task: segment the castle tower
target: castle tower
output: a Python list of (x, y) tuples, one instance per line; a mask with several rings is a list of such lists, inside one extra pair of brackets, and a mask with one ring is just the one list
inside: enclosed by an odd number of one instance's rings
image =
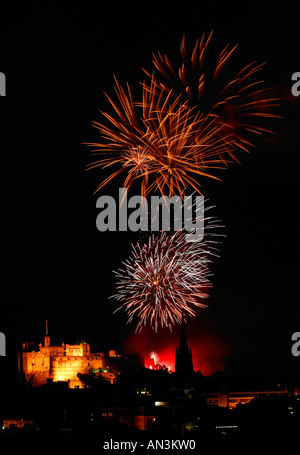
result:
[(177, 379), (181, 382), (186, 382), (190, 380), (193, 374), (193, 369), (192, 352), (191, 348), (192, 347), (188, 348), (186, 335), (186, 331), (184, 317), (182, 313), (181, 327), (180, 340), (180, 344), (178, 350), (176, 346), (175, 365), (175, 374)]
[(48, 334), (48, 320), (46, 320), (46, 330), (44, 338), (44, 347), (49, 347), (50, 345), (50, 336)]

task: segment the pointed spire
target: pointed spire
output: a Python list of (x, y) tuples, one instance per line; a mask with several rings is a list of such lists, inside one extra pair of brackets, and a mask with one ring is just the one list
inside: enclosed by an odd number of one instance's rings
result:
[(182, 348), (186, 346), (187, 346), (186, 336), (185, 323), (183, 312), (182, 313), (181, 326), (180, 343), (180, 347)]
[(191, 347), (188, 347), (187, 342), (185, 323), (183, 312), (182, 313), (181, 325), (180, 334), (180, 344), (178, 350), (176, 345), (175, 368), (175, 373), (178, 380), (183, 382), (190, 379), (193, 373), (193, 369), (192, 352)]
[(46, 319), (46, 332), (44, 338), (44, 345), (45, 347), (49, 347), (50, 345), (50, 337), (48, 333), (48, 319)]

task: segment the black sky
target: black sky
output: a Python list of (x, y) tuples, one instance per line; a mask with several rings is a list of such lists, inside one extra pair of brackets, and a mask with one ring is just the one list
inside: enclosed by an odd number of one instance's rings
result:
[[(119, 347), (131, 330), (123, 313), (111, 314), (115, 306), (108, 298), (114, 291), (112, 272), (130, 252), (130, 242), (136, 241), (135, 234), (101, 233), (96, 230), (96, 197), (92, 194), (98, 183), (97, 173), (87, 173), (88, 151), (83, 142), (98, 139), (91, 122), (100, 118), (98, 110), (109, 108), (102, 91), (112, 93), (113, 73), (121, 83), (127, 81), (133, 86), (143, 78), (141, 67), (151, 68), (152, 52), (159, 50), (177, 58), (180, 40), (184, 32), (192, 44), (203, 33), (214, 29), (216, 46), (239, 42), (240, 63), (268, 61), (263, 73), (266, 81), (282, 98), (281, 114), (285, 117), (274, 122), (275, 137), (258, 138), (253, 153), (241, 155), (242, 166), (234, 165), (222, 174), (222, 182), (205, 182), (203, 189), (225, 225), (226, 238), (214, 267), (213, 289), (207, 318), (213, 322), (214, 330), (232, 346), (231, 369), (238, 370), (239, 358), (275, 359), (277, 365), (297, 367), (297, 359), (291, 358), (291, 334), (300, 329), (299, 290), (298, 186), (299, 158), (299, 99), (290, 95), (292, 73), (299, 70), (299, 28), (292, 8), (241, 2), (238, 8), (232, 5), (208, 6), (201, 2), (186, 2), (182, 5), (155, 3), (138, 7), (125, 4), (73, 4), (69, 7), (56, 2), (44, 3), (39, 6), (7, 11), (1, 19), (0, 69), (7, 77), (7, 96), (0, 99), (1, 189), (1, 307), (0, 330), (6, 334), (8, 358), (14, 358), (17, 344), (23, 340), (40, 340), (44, 332), (44, 320), (48, 317), (50, 330), (57, 342), (84, 337), (100, 349)], [(102, 194), (111, 191), (108, 186)]]

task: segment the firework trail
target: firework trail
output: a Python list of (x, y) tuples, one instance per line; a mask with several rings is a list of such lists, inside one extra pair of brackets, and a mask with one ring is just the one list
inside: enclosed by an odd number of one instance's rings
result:
[(203, 308), (207, 306), (203, 301), (208, 298), (208, 290), (211, 286), (210, 278), (212, 274), (210, 268), (213, 256), (217, 256), (217, 245), (220, 241), (217, 229), (222, 227), (214, 216), (204, 216), (204, 212), (214, 207), (204, 208), (204, 203), (195, 214), (197, 218), (204, 217), (205, 225), (205, 235), (203, 241), (187, 241), (185, 228), (183, 228), (175, 232), (161, 232), (156, 235), (152, 234), (148, 239), (139, 241), (132, 249), (130, 257), (122, 262), (123, 266), (114, 272), (116, 279), (116, 294), (111, 296), (123, 304), (115, 311), (122, 309), (126, 311), (130, 324), (134, 319), (138, 320), (136, 330), (140, 332), (147, 323), (157, 332), (159, 327), (168, 327), (171, 331), (173, 325), (181, 322), (182, 315), (187, 316), (195, 316), (197, 308)]
[[(212, 33), (207, 38), (203, 35), (189, 55), (184, 36), (181, 42), (182, 65), (176, 70), (167, 56), (159, 53), (154, 56), (155, 74), (145, 70), (148, 79), (141, 84), (142, 96), (135, 102), (129, 85), (122, 87), (115, 78), (115, 99), (106, 95), (113, 113), (103, 112), (104, 122), (94, 122), (94, 127), (99, 131), (101, 138), (100, 142), (87, 143), (96, 159), (88, 165), (88, 169), (107, 170), (108, 176), (101, 181), (95, 193), (116, 178), (125, 177), (122, 186), (128, 190), (134, 185), (140, 185), (140, 194), (146, 198), (153, 190), (169, 196), (179, 194), (182, 198), (189, 189), (201, 194), (202, 181), (206, 178), (219, 179), (215, 170), (227, 168), (231, 161), (238, 161), (237, 152), (241, 149), (248, 151), (252, 145), (253, 134), (261, 134), (271, 131), (261, 126), (261, 119), (279, 117), (271, 112), (278, 103), (278, 98), (273, 98), (257, 76), (263, 65), (252, 62), (236, 72), (228, 64), (237, 47), (226, 46), (218, 55), (208, 55)], [(128, 323), (137, 318), (137, 331), (148, 323), (156, 332), (159, 326), (171, 329), (173, 325), (180, 322), (182, 316), (195, 316), (197, 308), (206, 307), (211, 274), (210, 265), (215, 254), (213, 244), (209, 237), (200, 242), (187, 242), (185, 229), (173, 233), (165, 232), (150, 236), (147, 241), (141, 241), (132, 247), (131, 255), (115, 273), (117, 281), (116, 293), (113, 297), (118, 300), (128, 316)], [(210, 235), (214, 236), (215, 223), (209, 223)]]
[(121, 186), (129, 190), (133, 183), (139, 181), (142, 195), (146, 196), (153, 190), (157, 190), (163, 195), (173, 196), (178, 191), (182, 197), (185, 187), (191, 187), (201, 194), (199, 177), (217, 178), (211, 170), (223, 168), (226, 163), (224, 155), (233, 151), (235, 145), (231, 139), (230, 135), (220, 134), (224, 126), (217, 122), (215, 117), (196, 113), (194, 108), (189, 107), (178, 98), (172, 99), (172, 91), (167, 92), (158, 88), (155, 80), (151, 79), (150, 85), (142, 84), (142, 102), (134, 102), (132, 94), (128, 84), (126, 91), (116, 80), (115, 90), (117, 101), (108, 98), (115, 112), (115, 116), (102, 112), (109, 124), (94, 122), (94, 126), (98, 129), (104, 142), (86, 144), (94, 149), (92, 154), (106, 156), (89, 163), (88, 169), (117, 167), (101, 182), (96, 191), (98, 191), (121, 173), (125, 173), (126, 177)]
[[(172, 64), (169, 58), (161, 53), (153, 54), (153, 62), (159, 74), (155, 76), (144, 70), (147, 75), (154, 81), (160, 90), (164, 90), (167, 95), (171, 89), (175, 96), (181, 95), (192, 106), (196, 106), (201, 113), (215, 117), (223, 127), (220, 131), (221, 135), (227, 134), (231, 135), (235, 149), (243, 149), (249, 152), (249, 147), (253, 145), (249, 138), (253, 133), (260, 134), (270, 131), (260, 126), (261, 118), (274, 117), (279, 117), (271, 112), (274, 107), (278, 105), (278, 99), (271, 96), (270, 89), (264, 88), (262, 80), (256, 78), (263, 65), (252, 62), (240, 69), (237, 73), (233, 73), (232, 68), (228, 63), (235, 54), (237, 45), (232, 47), (228, 45), (216, 56), (210, 46), (212, 32), (206, 37), (204, 33), (201, 39), (197, 40), (192, 52), (188, 53), (185, 35), (181, 41), (180, 50), (182, 61), (181, 65), (177, 70)], [(234, 149), (229, 149), (229, 156), (238, 162)]]
[(157, 352), (153, 351), (151, 351), (149, 355), (150, 359), (153, 359), (155, 367), (157, 365), (159, 358)]
[(226, 168), (232, 160), (239, 161), (236, 152), (240, 149), (248, 151), (252, 145), (252, 134), (261, 134), (271, 131), (261, 126), (262, 118), (279, 117), (271, 112), (278, 103), (278, 99), (271, 96), (269, 89), (264, 88), (263, 83), (257, 76), (263, 65), (253, 61), (236, 72), (228, 65), (238, 46), (227, 46), (217, 55), (210, 51), (211, 34), (207, 37), (203, 34), (202, 38), (198, 39), (191, 53), (187, 50), (185, 35), (182, 39), (180, 48), (182, 61), (181, 66), (176, 70), (167, 56), (160, 53), (154, 56), (155, 74), (143, 69), (149, 79), (142, 83), (142, 94), (141, 101), (134, 101), (129, 85), (125, 89), (115, 80), (116, 101), (106, 95), (114, 111), (113, 115), (106, 112), (101, 112), (108, 124), (94, 121), (94, 125), (99, 131), (103, 142), (87, 143), (93, 150), (93, 155), (103, 155), (89, 164), (88, 169), (108, 169), (109, 175), (101, 181), (95, 193), (121, 174), (126, 174), (122, 186), (128, 189), (136, 182), (140, 184), (142, 196), (147, 196), (153, 189), (170, 196), (178, 192), (182, 196), (185, 187), (191, 187), (201, 194), (201, 180), (206, 177), (219, 179), (215, 174), (215, 169)]
[(140, 331), (147, 322), (157, 331), (159, 325), (171, 328), (176, 323), (180, 322), (182, 313), (191, 316), (195, 315), (194, 307), (206, 307), (202, 300), (208, 297), (206, 290), (210, 285), (209, 278), (209, 265), (211, 261), (206, 245), (202, 242), (186, 242), (185, 235), (181, 230), (171, 235), (166, 232), (156, 235), (151, 235), (148, 242), (134, 246), (130, 258), (123, 262), (124, 268), (114, 272), (117, 278), (117, 293), (114, 297), (122, 302), (129, 318), (128, 322), (132, 322), (135, 316), (139, 321), (136, 328)]

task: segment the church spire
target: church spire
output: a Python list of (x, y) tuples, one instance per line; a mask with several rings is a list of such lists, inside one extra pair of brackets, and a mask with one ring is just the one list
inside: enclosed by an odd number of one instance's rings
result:
[(192, 350), (188, 348), (187, 343), (186, 330), (184, 316), (182, 312), (181, 326), (180, 337), (180, 344), (178, 350), (176, 346), (175, 363), (175, 373), (177, 378), (180, 382), (184, 381), (185, 382), (190, 379), (193, 373)]
[(187, 346), (186, 335), (185, 322), (183, 313), (182, 312), (181, 325), (180, 343), (180, 347), (185, 348)]

